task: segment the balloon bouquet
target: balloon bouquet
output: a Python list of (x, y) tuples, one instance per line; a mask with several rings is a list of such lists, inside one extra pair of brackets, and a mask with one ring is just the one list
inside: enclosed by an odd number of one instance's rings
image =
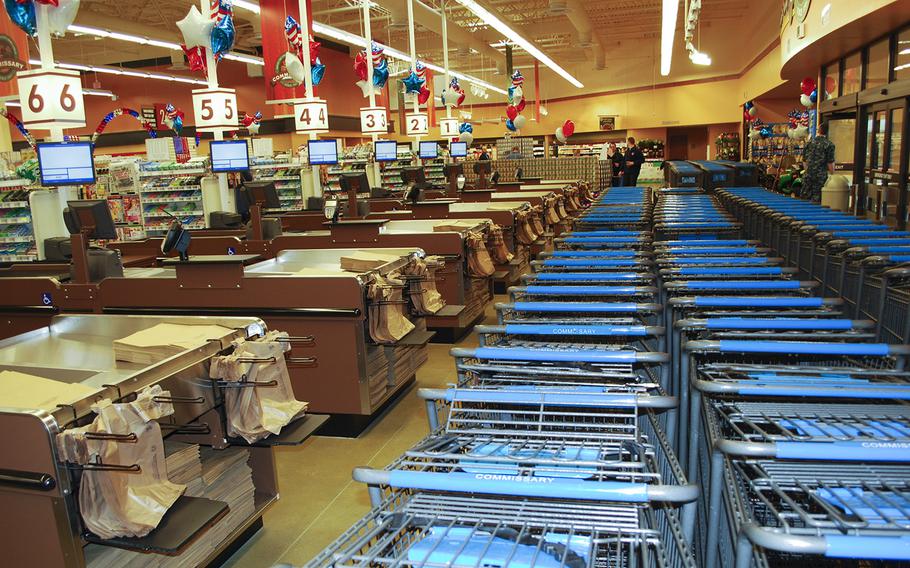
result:
[(812, 108), (817, 102), (818, 94), (816, 81), (810, 77), (805, 77), (801, 82), (800, 87), (801, 91), (800, 102), (805, 108)]
[(201, 71), (207, 75), (206, 49), (210, 49), (216, 61), (220, 61), (224, 54), (230, 50), (235, 40), (235, 32), (231, 0), (212, 0), (211, 9), (208, 16), (202, 14), (196, 6), (192, 6), (185, 17), (176, 23), (181, 32), (184, 42), (182, 47), (192, 71)]
[(385, 85), (389, 76), (388, 60), (384, 54), (384, 48), (375, 42), (371, 43), (371, 55), (369, 58), (365, 49), (361, 51), (355, 56), (353, 69), (358, 79), (356, 84), (362, 91), (364, 97), (368, 97), (370, 93), (370, 84), (366, 82), (367, 76), (367, 64), (373, 65), (372, 86), (381, 90)]
[(251, 135), (257, 135), (259, 131), (260, 125), (262, 118), (262, 113), (258, 111), (254, 114), (246, 114), (241, 122), (242, 125), (248, 130)]
[(418, 61), (414, 68), (407, 77), (401, 80), (407, 95), (417, 95), (419, 104), (425, 103), (428, 97), (421, 101), (424, 92), (430, 93), (425, 87), (426, 79), (426, 69), (422, 62)]
[(506, 114), (507, 118), (505, 125), (510, 132), (514, 132), (521, 129), (526, 123), (526, 117), (520, 115), (526, 105), (523, 95), (523, 88), (524, 78), (520, 70), (515, 70), (511, 77), (511, 85), (508, 89), (508, 105), (506, 108)]
[(448, 89), (444, 89), (441, 95), (441, 100), (443, 104), (453, 108), (459, 108), (463, 103), (467, 95), (460, 85), (457, 77), (452, 77), (448, 87)]
[(60, 36), (65, 35), (67, 29), (74, 21), (80, 5), (80, 0), (5, 0), (5, 9), (12, 22), (30, 36), (35, 37), (37, 33), (36, 4), (48, 5), (48, 28), (53, 35)]
[[(305, 68), (303, 64), (303, 45), (304, 37), (301, 26), (293, 17), (287, 16), (285, 23), (285, 35), (289, 45), (289, 51), (284, 55), (285, 67), (290, 78), (298, 85), (303, 84), (305, 80)], [(321, 44), (310, 35), (308, 38), (310, 53), (311, 79), (314, 86), (319, 85), (324, 76), (326, 66), (320, 62), (319, 51)]]

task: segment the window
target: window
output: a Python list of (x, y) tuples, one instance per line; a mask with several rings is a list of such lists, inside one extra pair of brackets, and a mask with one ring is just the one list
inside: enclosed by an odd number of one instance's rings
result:
[(891, 110), (890, 155), (887, 166), (888, 171), (894, 172), (898, 172), (900, 167), (901, 148), (904, 108), (896, 108)]
[(823, 96), (823, 100), (833, 99), (839, 96), (839, 61), (835, 61), (824, 68), (822, 73), (824, 90)]
[(838, 164), (852, 164), (854, 160), (854, 137), (856, 126), (856, 118), (839, 118), (829, 120), (827, 137), (835, 144), (835, 162)]
[(852, 55), (848, 56), (845, 60), (843, 80), (843, 94), (847, 95), (855, 93), (860, 90), (861, 82), (861, 52), (857, 52)]
[(887, 37), (869, 47), (868, 58), (868, 64), (866, 70), (866, 81), (865, 88), (869, 88), (885, 84), (889, 82), (890, 41)]
[(906, 79), (910, 79), (910, 27), (901, 32), (897, 37), (897, 48), (896, 59), (894, 69), (895, 80)]
[(875, 129), (872, 168), (877, 169), (884, 165), (883, 162), (885, 159), (884, 153), (885, 147), (885, 136), (886, 124), (887, 116), (885, 110), (875, 112)]
[(865, 167), (870, 168), (872, 164), (872, 149), (874, 141), (874, 116), (870, 113), (867, 120), (866, 144), (865, 153)]

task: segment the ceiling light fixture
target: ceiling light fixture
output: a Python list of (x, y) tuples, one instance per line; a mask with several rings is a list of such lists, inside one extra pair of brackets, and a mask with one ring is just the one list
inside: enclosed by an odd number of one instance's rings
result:
[[(313, 22), (313, 33), (354, 46), (364, 48), (367, 44), (365, 38), (356, 34), (318, 22)], [(507, 94), (506, 91), (476, 77), (459, 72), (450, 70), (449, 75), (464, 81), (478, 85), (501, 94)], [(410, 62), (410, 56), (393, 48), (375, 42), (383, 47), (385, 55), (403, 61)], [(439, 73), (445, 73), (444, 69), (437, 65), (420, 59), (428, 68)]]
[(670, 74), (672, 58), (673, 44), (675, 34), (676, 22), (678, 11), (679, 0), (663, 0), (662, 7), (661, 48), (660, 70), (661, 76), (667, 76)]
[(697, 31), (701, 8), (701, 0), (690, 0), (688, 7), (686, 16), (685, 35), (685, 45), (688, 52), (690, 60), (693, 64), (706, 66), (711, 64), (711, 57), (707, 54), (698, 50), (693, 43), (695, 39), (696, 29)]
[[(104, 29), (78, 25), (70, 25), (66, 31), (77, 34), (90, 35), (103, 38), (113, 39), (135, 43), (142, 45), (147, 45), (182, 52), (181, 44), (172, 42), (159, 40), (136, 35), (110, 31)], [(229, 52), (224, 55), (225, 59), (256, 65), (263, 66), (264, 62), (263, 58), (252, 55), (235, 52)]]
[[(138, 71), (116, 67), (96, 65), (89, 65), (61, 62), (54, 63), (61, 68), (82, 71), (136, 77), (147, 79), (163, 80), (197, 85), (206, 86), (207, 82), (202, 80), (189, 77), (150, 72)], [(36, 66), (41, 64), (40, 60), (30, 59), (29, 63)]]
[(239, 8), (243, 9), (259, 14), (260, 12), (260, 6), (256, 3), (245, 0), (233, 0), (233, 8)]
[(457, 2), (472, 12), (487, 24), (513, 42), (571, 84), (578, 88), (583, 88), (584, 85), (540, 50), (531, 42), (526, 39), (513, 29), (474, 0), (457, 0)]
[(710, 56), (707, 54), (694, 49), (689, 52), (689, 57), (692, 63), (698, 65), (706, 66), (711, 65), (712, 61)]

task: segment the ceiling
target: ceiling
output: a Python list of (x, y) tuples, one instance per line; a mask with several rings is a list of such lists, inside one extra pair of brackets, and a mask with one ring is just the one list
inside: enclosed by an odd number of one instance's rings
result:
[[(727, 0), (702, 0), (698, 47), (714, 59), (710, 67), (697, 67), (689, 61), (683, 46), (684, 4), (681, 0), (671, 76), (662, 78), (657, 71), (659, 64), (661, 0), (482, 0), (482, 4), (586, 85), (579, 90), (541, 65), (542, 97), (547, 98), (738, 73), (777, 36), (781, 1)], [(180, 40), (175, 22), (183, 17), (195, 0), (93, 0), (82, 4), (76, 23), (166, 40)], [(508, 80), (500, 73), (505, 67), (504, 36), (485, 24), (455, 0), (447, 0), (451, 68), (505, 86)], [(111, 65), (172, 55), (168, 50), (114, 40), (69, 34), (54, 43), (58, 60)], [(374, 38), (400, 50), (408, 51), (406, 0), (372, 0), (371, 21)], [(442, 64), (439, 9), (444, 0), (415, 0), (415, 18), (418, 23), (415, 38), (419, 58)], [(358, 0), (312, 0), (315, 21), (362, 35), (362, 11)], [(238, 8), (234, 10), (238, 37), (234, 50), (256, 54), (260, 44), (258, 15)], [(513, 63), (527, 75), (535, 60), (520, 48), (513, 49)], [(174, 53), (176, 70), (182, 67), (178, 53)]]

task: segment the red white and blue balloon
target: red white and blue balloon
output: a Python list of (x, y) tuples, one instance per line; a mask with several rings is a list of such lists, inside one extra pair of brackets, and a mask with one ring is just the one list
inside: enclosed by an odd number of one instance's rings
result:
[(450, 82), (448, 89), (443, 91), (441, 98), (443, 105), (447, 105), (456, 108), (460, 107), (466, 98), (466, 93), (461, 87), (457, 78), (453, 77)]
[(217, 11), (212, 12), (212, 19), (216, 22), (211, 32), (210, 45), (216, 60), (218, 60), (233, 47), (236, 35), (233, 19), (231, 0), (220, 0)]

